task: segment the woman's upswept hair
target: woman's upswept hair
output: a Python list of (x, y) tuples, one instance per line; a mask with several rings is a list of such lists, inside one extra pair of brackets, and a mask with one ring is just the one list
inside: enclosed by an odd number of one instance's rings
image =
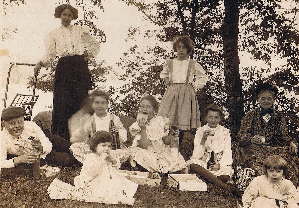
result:
[(263, 92), (267, 91), (272, 93), (274, 97), (276, 97), (278, 93), (279, 92), (277, 87), (276, 86), (269, 83), (263, 83), (259, 84), (255, 87), (254, 92), (254, 99), (257, 100), (258, 100), (260, 94)]
[(267, 175), (267, 170), (271, 168), (281, 170), (283, 170), (283, 173), (286, 178), (288, 175), (288, 169), (286, 160), (281, 157), (282, 156), (277, 155), (273, 155), (268, 157), (267, 157), (264, 162), (263, 165), (264, 170), (264, 174)]
[(78, 10), (69, 4), (64, 4), (57, 6), (55, 9), (54, 17), (56, 18), (60, 18), (62, 13), (65, 9), (69, 9), (73, 14), (73, 19), (77, 19), (78, 17)]
[(179, 43), (182, 43), (187, 49), (188, 54), (190, 54), (194, 49), (194, 43), (190, 37), (186, 35), (180, 35), (182, 36), (177, 36), (174, 38), (173, 45), (173, 49), (176, 53), (177, 52), (177, 48)]

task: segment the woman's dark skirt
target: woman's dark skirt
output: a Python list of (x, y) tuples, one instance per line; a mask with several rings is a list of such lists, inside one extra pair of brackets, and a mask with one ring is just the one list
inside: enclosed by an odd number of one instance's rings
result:
[(77, 56), (69, 56), (60, 58), (57, 65), (55, 72), (53, 99), (52, 127), (52, 135), (58, 135), (62, 137), (67, 141), (69, 141), (68, 120), (72, 115), (80, 109), (82, 102), (88, 95), (88, 91), (91, 87), (91, 78), (87, 62), (85, 61), (83, 56), (75, 55)]

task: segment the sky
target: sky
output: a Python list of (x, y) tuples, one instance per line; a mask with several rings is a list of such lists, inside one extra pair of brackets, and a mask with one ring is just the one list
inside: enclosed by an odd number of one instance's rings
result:
[[(4, 95), (6, 79), (9, 63), (13, 61), (31, 63), (35, 63), (45, 54), (44, 42), (46, 35), (52, 30), (60, 25), (59, 19), (55, 19), (53, 15), (56, 5), (54, 0), (28, 0), (26, 5), (13, 8), (7, 10), (7, 15), (3, 17), (3, 10), (1, 13), (0, 25), (10, 28), (18, 28), (18, 32), (5, 41), (0, 43), (0, 49), (7, 49), (9, 52), (9, 56), (0, 56), (0, 63), (1, 97)], [(128, 49), (129, 45), (125, 40), (130, 27), (140, 27), (145, 30), (156, 27), (148, 21), (147, 22), (139, 11), (134, 7), (130, 7), (126, 5), (119, 0), (103, 0), (104, 11), (99, 11), (99, 20), (96, 24), (105, 32), (107, 39), (106, 43), (102, 43), (100, 47), (101, 49), (97, 59), (104, 60), (106, 64), (111, 66), (114, 73), (118, 74), (122, 73), (122, 69), (117, 67), (116, 63), (120, 58), (124, 52)], [(28, 76), (33, 74), (33, 67), (15, 67), (11, 75), (9, 93), (9, 101), (13, 98), (16, 92), (23, 93), (30, 93), (31, 89), (27, 89), (25, 85)], [(240, 53), (241, 66), (243, 67), (255, 65), (266, 66), (263, 62), (251, 59), (251, 56), (245, 53)], [(51, 94), (38, 93), (44, 98), (39, 99), (40, 104), (40, 108), (45, 108), (51, 101)], [(108, 85), (120, 86), (121, 84), (112, 73), (108, 78)], [(147, 42), (143, 39), (137, 39), (136, 43), (140, 45), (147, 45), (153, 43)], [(281, 60), (273, 57), (273, 67), (282, 64)], [(294, 5), (288, 5), (291, 9)], [(47, 73), (45, 70), (41, 73)], [(2, 35), (4, 31), (0, 31)]]
[[(37, 62), (44, 52), (44, 40), (48, 32), (61, 25), (59, 19), (55, 19), (53, 15), (56, 4), (55, 1), (43, 0), (38, 1), (30, 1), (25, 5), (12, 9), (6, 17), (1, 17), (5, 25), (18, 28), (18, 33), (8, 40), (3, 43), (2, 47), (9, 48), (11, 54), (19, 60), (23, 60), (29, 62)], [(103, 1), (105, 10), (99, 12), (99, 21), (95, 23), (105, 32), (107, 38), (107, 42), (102, 44), (101, 47), (100, 57), (109, 63), (112, 63), (119, 58), (126, 48), (126, 46), (123, 40), (126, 36), (128, 28), (131, 26), (137, 26), (146, 24), (141, 15), (134, 7), (129, 7), (120, 1), (116, 0), (109, 1)], [(27, 54), (23, 53), (27, 50)]]
[[(18, 32), (4, 42), (1, 42), (0, 49), (7, 49), (9, 52), (9, 56), (0, 56), (0, 64), (1, 96), (3, 98), (8, 68), (11, 61), (29, 63), (36, 63), (43, 56), (45, 51), (44, 42), (46, 35), (52, 30), (60, 25), (60, 20), (53, 17), (54, 10), (56, 6), (55, 1), (43, 0), (37, 1), (30, 1), (25, 5), (9, 10), (6, 16), (1, 15), (0, 23), (10, 28), (18, 28)], [(112, 65), (114, 71), (119, 72), (115, 64), (126, 50), (130, 46), (124, 41), (127, 36), (128, 29), (132, 26), (135, 27), (142, 26), (146, 28), (151, 26), (134, 7), (129, 7), (117, 0), (103, 0), (104, 12), (100, 10), (99, 17), (99, 21), (97, 24), (105, 33), (107, 38), (106, 43), (102, 43), (100, 47), (101, 49), (97, 59), (106, 61), (106, 65)], [(25, 87), (21, 88), (18, 86), (26, 83), (28, 77), (33, 74), (33, 67), (15, 67), (12, 71), (9, 88), (9, 104), (17, 92), (27, 94), (32, 90)], [(38, 93), (44, 97), (38, 100), (43, 101), (41, 105), (45, 105), (52, 100), (51, 94)], [(110, 84), (118, 85), (118, 81), (111, 75), (109, 79)], [(22, 77), (17, 75), (22, 73)]]

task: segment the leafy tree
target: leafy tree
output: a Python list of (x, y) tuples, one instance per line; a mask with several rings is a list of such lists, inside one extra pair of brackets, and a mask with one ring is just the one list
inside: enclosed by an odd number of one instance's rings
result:
[(238, 44), (239, 28), (239, 24), (240, 0), (224, 0), (224, 8), (225, 12), (224, 17), (222, 28), (223, 48), (224, 71), (225, 81), (225, 87), (227, 95), (227, 107), (229, 114), (229, 124), (232, 134), (236, 135), (239, 129), (241, 120), (244, 114), (244, 105), (242, 87), (242, 82), (240, 77), (239, 66), (240, 63), (239, 58)]
[[(194, 58), (203, 65), (211, 79), (204, 90), (198, 94), (199, 101), (205, 104), (204, 100), (213, 101), (225, 107), (230, 116), (227, 123), (233, 134), (237, 132), (240, 124), (240, 120), (243, 114), (244, 104), (247, 112), (254, 104), (251, 92), (257, 81), (269, 81), (283, 88), (293, 92), (298, 83), (294, 80), (291, 84), (286, 82), (284, 76), (279, 75), (280, 71), (289, 78), (294, 77), (298, 66), (298, 32), (295, 27), (294, 20), (297, 10), (296, 8), (289, 10), (282, 10), (284, 1), (271, 1), (253, 0), (235, 1), (231, 0), (215, 1), (208, 0), (204, 1), (173, 0), (163, 1), (158, 0), (151, 3), (135, 0), (121, 0), (131, 6), (135, 6), (144, 15), (145, 19), (157, 25), (159, 29), (144, 32), (144, 38), (148, 40), (148, 34), (156, 34), (157, 44), (143, 54), (155, 54), (151, 63), (146, 59), (139, 58), (135, 59), (139, 46), (134, 46), (124, 56), (119, 65), (127, 71), (122, 79), (127, 78), (138, 87), (132, 88), (125, 86), (121, 89), (122, 94), (127, 95), (120, 104), (119, 108), (131, 113), (133, 106), (137, 104), (136, 100), (147, 91), (151, 93), (161, 90), (162, 95), (165, 89), (163, 85), (156, 84), (151, 79), (159, 79), (158, 74), (161, 70), (162, 59), (172, 55), (167, 49), (162, 47), (162, 43), (171, 40), (176, 34), (188, 34), (195, 42)], [(238, 51), (250, 53), (255, 59), (263, 61), (268, 65), (264, 68), (259, 66), (245, 67), (240, 68)], [(288, 113), (295, 115), (295, 110), (292, 103), (294, 100), (287, 97), (279, 97), (278, 103), (280, 108), (288, 109)], [(271, 65), (271, 60), (273, 56), (283, 58), (287, 62), (283, 69), (275, 69)], [(270, 74), (272, 78), (268, 79), (264, 74)], [(140, 87), (144, 82), (147, 88)], [(142, 30), (134, 27), (133, 31)], [(161, 49), (154, 50), (155, 46)], [(139, 49), (138, 55), (142, 56)], [(131, 33), (129, 38), (133, 38)], [(158, 51), (162, 53), (154, 53)]]

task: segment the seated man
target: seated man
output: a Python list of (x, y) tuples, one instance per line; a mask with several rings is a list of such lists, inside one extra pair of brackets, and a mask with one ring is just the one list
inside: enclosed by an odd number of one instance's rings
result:
[(36, 162), (40, 158), (44, 159), (50, 153), (52, 149), (52, 144), (42, 131), (34, 122), (30, 121), (24, 121), (24, 117), (25, 113), (24, 109), (19, 107), (9, 107), (2, 110), (1, 121), (0, 144), (0, 170), (3, 168), (12, 168), (17, 166), (20, 164), (31, 164)]

